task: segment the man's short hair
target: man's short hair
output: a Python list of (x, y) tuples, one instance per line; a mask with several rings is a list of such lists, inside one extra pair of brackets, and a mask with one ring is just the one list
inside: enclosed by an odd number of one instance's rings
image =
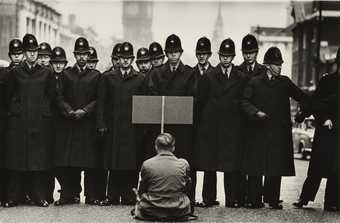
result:
[(155, 144), (158, 149), (162, 149), (167, 150), (172, 149), (175, 145), (175, 139), (171, 134), (167, 133), (162, 133), (158, 135), (155, 141)]

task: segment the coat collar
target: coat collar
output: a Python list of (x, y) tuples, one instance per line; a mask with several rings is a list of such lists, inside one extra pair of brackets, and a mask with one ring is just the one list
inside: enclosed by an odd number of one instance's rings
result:
[(228, 90), (238, 83), (241, 78), (240, 74), (239, 73), (234, 65), (232, 65), (231, 71), (228, 79), (226, 81), (226, 77), (222, 72), (222, 68), (220, 64), (215, 68), (216, 72), (216, 77), (219, 81), (219, 83), (223, 84), (223, 90), (226, 91)]

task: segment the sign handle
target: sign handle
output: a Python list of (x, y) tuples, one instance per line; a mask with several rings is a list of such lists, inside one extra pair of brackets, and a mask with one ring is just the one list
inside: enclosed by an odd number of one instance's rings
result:
[(165, 96), (162, 96), (162, 101), (161, 99), (162, 104), (161, 111), (161, 133), (164, 133), (164, 124), (165, 108)]

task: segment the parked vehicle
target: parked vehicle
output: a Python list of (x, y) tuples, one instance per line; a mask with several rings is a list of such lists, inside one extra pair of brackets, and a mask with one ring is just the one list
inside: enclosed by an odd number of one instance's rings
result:
[(294, 127), (293, 127), (292, 131), (293, 139), (294, 152), (297, 153), (301, 154), (303, 160), (304, 159), (308, 159), (311, 155), (313, 139), (315, 130), (314, 123), (314, 117), (312, 116), (308, 118), (303, 122)]

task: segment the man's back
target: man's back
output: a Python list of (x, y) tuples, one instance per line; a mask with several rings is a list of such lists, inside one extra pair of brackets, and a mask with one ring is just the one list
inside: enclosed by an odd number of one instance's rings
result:
[(144, 162), (141, 172), (143, 181), (144, 177), (147, 181), (147, 188), (145, 192), (184, 192), (188, 182), (189, 166), (188, 162), (184, 159), (179, 159), (175, 157), (172, 153), (162, 153)]
[(141, 169), (141, 181), (139, 187), (140, 200), (137, 204), (136, 209), (136, 215), (138, 218), (152, 220), (174, 220), (186, 218), (191, 212), (190, 200), (187, 195), (190, 188), (191, 183), (189, 175), (190, 170), (188, 162), (186, 160), (177, 158), (170, 152), (161, 152), (156, 156), (145, 161)]

